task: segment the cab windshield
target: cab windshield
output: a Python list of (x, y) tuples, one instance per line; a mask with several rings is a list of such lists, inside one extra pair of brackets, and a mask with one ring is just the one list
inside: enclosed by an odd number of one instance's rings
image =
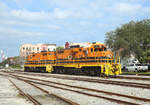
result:
[(107, 51), (107, 49), (105, 48), (96, 48), (95, 47), (94, 52), (101, 51)]

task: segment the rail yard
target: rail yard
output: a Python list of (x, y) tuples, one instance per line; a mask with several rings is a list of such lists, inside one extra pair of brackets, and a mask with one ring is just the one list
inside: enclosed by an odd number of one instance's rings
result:
[(61, 50), (51, 51), (46, 51), (44, 50), (40, 52), (36, 53), (32, 53), (27, 56), (22, 69), (17, 70), (10, 68), (0, 69), (0, 76), (1, 80), (0, 85), (2, 86), (0, 90), (1, 98), (0, 105), (20, 105), (20, 101), (24, 105), (150, 105), (150, 88), (150, 76), (139, 75), (122, 75), (122, 70), (120, 61), (120, 57), (111, 51), (103, 44), (98, 42), (90, 43), (86, 46), (74, 45), (65, 45), (65, 49)]
[(113, 78), (103, 78), (90, 76), (72, 75), (58, 74), (27, 72), (15, 70), (11, 70), (7, 69), (9, 70), (1, 70), (0, 74), (1, 80), (1, 99), (1, 103), (0, 104), (5, 105), (20, 105), (19, 101), (20, 102), (24, 105), (79, 105), (150, 105), (150, 92), (150, 81), (149, 83), (150, 77), (148, 76), (117, 76)]
[(150, 5), (149, 0), (82, 0), (6, 0), (0, 0), (0, 81), (0, 105), (150, 105)]
[(98, 76), (115, 76), (121, 74), (121, 67), (120, 60), (119, 56), (115, 56), (115, 55), (112, 51), (108, 50), (107, 46), (105, 44), (98, 42), (94, 42), (92, 43), (88, 43), (90, 44), (85, 46), (77, 45), (71, 45), (69, 46), (65, 44), (66, 45), (65, 49), (56, 51), (42, 51), (39, 53), (35, 53), (28, 55), (24, 66), (24, 71), (29, 72), (45, 72), (63, 74), (83, 74), (93, 76), (97, 75)]

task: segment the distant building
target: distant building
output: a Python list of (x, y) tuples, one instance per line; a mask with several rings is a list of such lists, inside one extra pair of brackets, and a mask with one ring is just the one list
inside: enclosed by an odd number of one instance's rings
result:
[(88, 42), (80, 43), (76, 43), (70, 42), (66, 42), (65, 44), (65, 48), (69, 48), (75, 46), (84, 47), (88, 47), (92, 44)]
[(24, 44), (20, 46), (20, 57), (25, 57), (29, 55), (30, 54), (34, 53), (38, 53), (42, 51), (55, 51), (56, 49), (56, 44), (35, 44), (37, 45), (29, 44)]

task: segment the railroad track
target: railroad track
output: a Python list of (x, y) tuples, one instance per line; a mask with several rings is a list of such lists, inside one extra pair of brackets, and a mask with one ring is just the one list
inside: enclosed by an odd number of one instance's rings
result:
[(15, 73), (28, 75), (37, 76), (41, 76), (51, 78), (55, 78), (59, 79), (57, 78), (61, 79), (72, 80), (80, 81), (91, 82), (95, 83), (108, 84), (122, 86), (126, 86), (130, 87), (139, 88), (150, 89), (150, 84), (141, 83), (129, 82), (120, 81), (112, 80), (108, 80), (96, 79), (92, 78), (94, 79), (89, 78), (77, 77), (68, 77), (55, 75), (51, 75), (39, 74), (35, 74), (23, 73), (19, 73), (17, 72)]
[[(112, 77), (110, 78), (119, 79), (123, 79), (136, 80), (140, 80), (149, 81), (150, 79), (150, 78), (139, 77), (135, 77), (121, 76), (115, 76), (117, 77)], [(29, 73), (22, 71), (14, 71), (12, 72), (11, 70), (12, 74), (13, 72), (17, 73), (16, 72), (18, 73), (29, 74)], [(41, 75), (42, 77), (42, 74), (34, 74), (37, 75)], [(44, 74), (43, 76), (45, 76)], [(10, 72), (11, 71), (9, 71), (9, 72)], [(30, 73), (31, 73), (31, 72), (30, 71)], [(47, 75), (46, 74), (46, 76), (47, 76)], [(142, 74), (142, 76), (143, 76), (143, 75)], [(146, 74), (146, 76), (147, 76), (147, 75)]]
[(150, 79), (150, 78), (137, 77), (133, 77), (123, 76), (117, 76), (113, 78), (122, 79), (126, 79), (139, 80), (149, 81)]
[(9, 80), (13, 85), (14, 86), (15, 86), (17, 90), (18, 90), (20, 95), (24, 96), (29, 99), (27, 100), (31, 100), (29, 101), (33, 102), (34, 105), (42, 105), (42, 104), (30, 95), (22, 91), (14, 82), (9, 79)]
[[(52, 96), (58, 98), (60, 100), (64, 101), (64, 102), (69, 104), (70, 105), (81, 105), (77, 103), (65, 98), (60, 96), (53, 93), (51, 93), (48, 91), (30, 82), (26, 80), (22, 80), (24, 79), (13, 77), (9, 76), (7, 77), (15, 78), (15, 79), (23, 81), (29, 84), (38, 89), (47, 94), (47, 96)], [(30, 99), (31, 103), (32, 101), (34, 105), (43, 105), (41, 103), (32, 96), (31, 95), (24, 92), (22, 91), (24, 90), (20, 90), (22, 89), (18, 87), (14, 82), (9, 79), (9, 80), (16, 88), (19, 92), (19, 94), (28, 98), (29, 101)]]
[[(56, 84), (62, 86), (66, 86), (70, 88), (74, 88), (83, 89), (87, 91), (92, 91), (100, 93), (103, 93), (109, 95), (114, 95), (119, 97), (123, 97), (136, 100), (141, 101), (145, 101), (150, 102), (150, 99), (137, 97), (133, 96), (126, 95), (122, 94), (115, 93), (106, 91), (93, 89), (82, 87), (69, 85), (60, 83), (52, 82), (54, 81), (49, 81), (38, 79), (26, 77), (20, 76), (15, 75), (11, 74), (12, 75), (16, 78), (16, 77), (19, 78), (21, 79), (19, 80), (27, 81), (31, 83), (33, 83), (43, 85), (52, 87), (64, 90), (71, 91), (82, 94), (91, 96), (99, 98), (103, 98), (104, 99), (113, 101), (125, 104), (132, 105), (137, 105), (139, 104), (129, 102), (123, 101), (116, 99), (114, 99), (102, 96), (96, 95), (91, 94), (79, 91), (73, 90), (67, 88), (63, 88), (58, 86), (48, 84), (46, 83)], [(35, 80), (37, 81), (32, 81)], [(41, 82), (36, 82), (39, 81)], [(23, 78), (25, 79), (22, 79)]]
[[(139, 73), (135, 74), (120, 74), (123, 76), (128, 75), (132, 75), (145, 76), (150, 76), (150, 74), (148, 74), (144, 73), (146, 74), (142, 73), (137, 74)], [(148, 71), (149, 73), (150, 71), (150, 70)]]

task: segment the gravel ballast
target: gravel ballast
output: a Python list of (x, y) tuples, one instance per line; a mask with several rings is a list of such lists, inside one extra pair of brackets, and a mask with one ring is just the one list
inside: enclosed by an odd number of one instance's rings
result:
[[(75, 86), (79, 86), (88, 88), (101, 90), (106, 91), (128, 95), (145, 98), (149, 98), (150, 100), (150, 94), (147, 93), (150, 93), (150, 89), (135, 88), (131, 87), (120, 86), (108, 84), (97, 83), (87, 82), (83, 81), (69, 80), (55, 78), (36, 76), (16, 74), (22, 76), (35, 78), (39, 79), (52, 81), (54, 82), (66, 84)], [(37, 85), (51, 92), (61, 96), (62, 97), (69, 99), (82, 105), (121, 105), (120, 103), (112, 102), (108, 100), (100, 98), (93, 97), (84, 95), (78, 93), (55, 88), (41, 85)], [(47, 101), (49, 100), (45, 95), (44, 93), (30, 85), (21, 81), (15, 79), (12, 79), (16, 84), (20, 85), (22, 90), (29, 93), (34, 96), (40, 101), (46, 104), (47, 105), (57, 105), (52, 96), (51, 100), (51, 104)], [(70, 88), (70, 87), (53, 84), (52, 85), (70, 89), (79, 91), (96, 95), (98, 95), (106, 97), (113, 98), (130, 102), (137, 103), (143, 105), (150, 105), (150, 103), (148, 102), (144, 102), (126, 98), (122, 97), (107, 95), (102, 93), (87, 91), (82, 89)], [(109, 78), (111, 79), (105, 79), (107, 80), (123, 81), (128, 82), (142, 83), (146, 83), (149, 84), (149, 81), (134, 80), (122, 79), (117, 79)], [(73, 77), (92, 78), (106, 80), (103, 78), (95, 77), (80, 76), (64, 75), (60, 75), (58, 76)], [(57, 74), (48, 74), (44, 73), (44, 75), (59, 75)], [(44, 98), (45, 99), (44, 101), (40, 98)], [(57, 98), (56, 101), (58, 101)]]
[[(107, 84), (93, 83), (81, 81), (70, 80), (60, 79), (53, 78), (41, 77), (35, 76), (33, 77), (35, 78), (46, 80), (48, 80), (52, 81), (66, 84), (70, 85), (86, 87), (89, 88), (102, 90), (112, 92), (124, 94), (133, 96), (146, 98), (150, 98), (150, 94), (146, 94), (149, 93), (150, 93), (150, 90), (149, 89), (145, 89), (129, 87), (113, 85)], [(132, 102), (144, 105), (149, 105), (149, 103), (135, 100), (131, 99), (128, 99), (116, 96), (112, 96), (100, 93), (96, 93), (92, 92), (93, 94), (105, 96), (112, 98), (114, 98), (127, 101), (130, 102)], [(67, 96), (65, 97), (70, 98), (74, 94), (76, 94), (74, 97), (76, 98), (80, 97), (82, 98), (83, 96), (85, 97), (84, 95), (80, 95), (78, 96), (76, 93), (68, 92), (61, 90), (57, 91), (55, 90), (59, 90), (57, 89), (51, 88), (51, 91), (53, 91), (59, 94), (63, 93), (64, 92), (63, 96)], [(106, 103), (110, 103), (108, 102), (110, 101), (104, 100), (102, 99), (105, 104), (105, 101), (107, 102)], [(136, 80), (132, 80), (132, 82), (136, 82)], [(74, 90), (81, 90), (79, 89), (73, 89)], [(80, 102), (80, 100), (77, 100), (75, 101)], [(69, 97), (69, 95), (67, 94), (71, 94), (71, 96)], [(27, 76), (28, 77), (32, 77), (34, 76)], [(66, 87), (64, 86), (59, 86), (62, 87)], [(58, 86), (60, 85), (56, 85), (54, 86)], [(90, 101), (88, 100), (90, 99), (86, 100), (86, 101)], [(99, 103), (95, 104), (95, 105), (99, 105), (97, 104)], [(92, 103), (89, 104), (93, 105)], [(92, 77), (90, 77), (88, 78), (92, 78)], [(72, 89), (72, 88), (70, 88), (68, 89)], [(92, 93), (90, 92), (89, 92), (87, 93)], [(83, 103), (82, 103), (80, 104), (85, 104)], [(116, 104), (116, 103), (112, 103), (114, 104)], [(94, 78), (96, 77), (93, 77), (93, 79)], [(58, 92), (61, 91), (60, 93)], [(108, 104), (105, 105), (110, 105)], [(68, 76), (67, 74), (66, 76)], [(78, 77), (80, 77), (79, 75)], [(87, 78), (86, 76), (85, 78)], [(82, 89), (81, 91), (83, 91)], [(100, 99), (96, 99), (98, 100)], [(99, 101), (95, 101), (97, 102)], [(101, 100), (100, 102), (102, 102)], [(111, 105), (112, 105), (112, 104), (111, 102)]]
[(18, 92), (15, 88), (9, 81), (9, 80), (5, 78), (2, 76), (0, 76), (0, 105), (34, 105), (28, 101), (24, 98), (18, 94)]

